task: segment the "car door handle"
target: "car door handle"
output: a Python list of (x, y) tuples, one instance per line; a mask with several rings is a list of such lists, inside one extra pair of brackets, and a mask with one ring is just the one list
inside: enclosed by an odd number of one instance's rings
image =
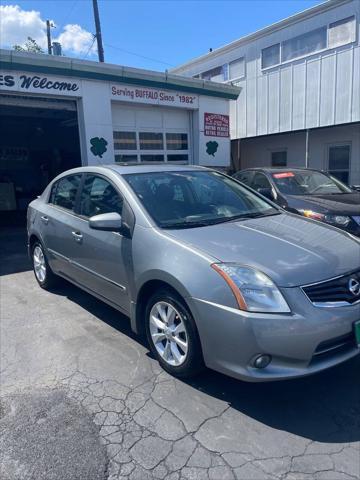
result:
[(83, 235), (79, 232), (72, 231), (72, 235), (73, 235), (75, 241), (80, 243), (82, 241), (83, 237)]
[(42, 216), (41, 217), (42, 222), (46, 225), (48, 224), (49, 220), (47, 216), (44, 215)]

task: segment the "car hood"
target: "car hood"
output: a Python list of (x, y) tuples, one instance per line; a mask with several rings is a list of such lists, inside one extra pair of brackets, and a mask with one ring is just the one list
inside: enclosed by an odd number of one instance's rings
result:
[(265, 273), (276, 282), (277, 286), (292, 287), (322, 281), (348, 272), (360, 267), (360, 242), (346, 233), (332, 227), (326, 226), (317, 222), (290, 214), (282, 214), (255, 219), (232, 222), (197, 228), (166, 231), (169, 235), (184, 243), (213, 257), (214, 261), (231, 262), (252, 266)]
[(296, 208), (313, 209), (320, 213), (339, 214), (351, 216), (356, 215), (360, 215), (360, 192), (355, 192), (353, 193), (327, 194), (317, 195), (288, 195), (287, 198), (289, 206), (293, 206)]

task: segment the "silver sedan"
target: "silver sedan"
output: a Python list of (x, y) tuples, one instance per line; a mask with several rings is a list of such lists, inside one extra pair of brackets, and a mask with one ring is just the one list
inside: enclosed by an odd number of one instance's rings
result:
[(306, 375), (331, 367), (360, 353), (360, 241), (348, 233), (286, 212), (237, 181), (217, 171), (192, 166), (158, 165), (112, 166), (84, 167), (65, 172), (52, 181), (41, 196), (30, 204), (28, 211), (29, 252), (33, 263), (36, 280), (42, 288), (49, 289), (62, 277), (130, 316), (132, 329), (139, 334), (146, 334), (151, 350), (164, 369), (174, 375), (183, 377), (196, 374), (205, 366), (240, 379), (255, 381), (276, 380)]

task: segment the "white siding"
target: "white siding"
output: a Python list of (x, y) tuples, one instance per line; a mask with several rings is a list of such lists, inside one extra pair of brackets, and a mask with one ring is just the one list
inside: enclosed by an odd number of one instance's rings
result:
[[(263, 35), (259, 34), (255, 39), (238, 45), (225, 47), (223, 52), (216, 52), (173, 71), (190, 76), (227, 63), (243, 56), (246, 61), (245, 78), (236, 84), (242, 87), (237, 103), (237, 108), (231, 108), (237, 114), (231, 116), (231, 126), (232, 138), (241, 138), (334, 125), (360, 121), (360, 53), (359, 34), (360, 0), (346, 2), (340, 1), (329, 9), (325, 3), (321, 12), (280, 28), (275, 29)], [(356, 41), (347, 45), (329, 49), (265, 70), (261, 70), (261, 50), (267, 47), (353, 15), (356, 17)]]

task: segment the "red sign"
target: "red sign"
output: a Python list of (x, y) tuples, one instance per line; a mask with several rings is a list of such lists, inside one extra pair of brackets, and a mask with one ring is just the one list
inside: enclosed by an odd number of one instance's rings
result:
[(223, 137), (229, 137), (229, 116), (227, 115), (211, 113), (204, 113), (204, 136)]
[(290, 172), (283, 172), (285, 173), (281, 173), (273, 174), (273, 177), (278, 179), (285, 178), (293, 177), (295, 176), (294, 173)]

